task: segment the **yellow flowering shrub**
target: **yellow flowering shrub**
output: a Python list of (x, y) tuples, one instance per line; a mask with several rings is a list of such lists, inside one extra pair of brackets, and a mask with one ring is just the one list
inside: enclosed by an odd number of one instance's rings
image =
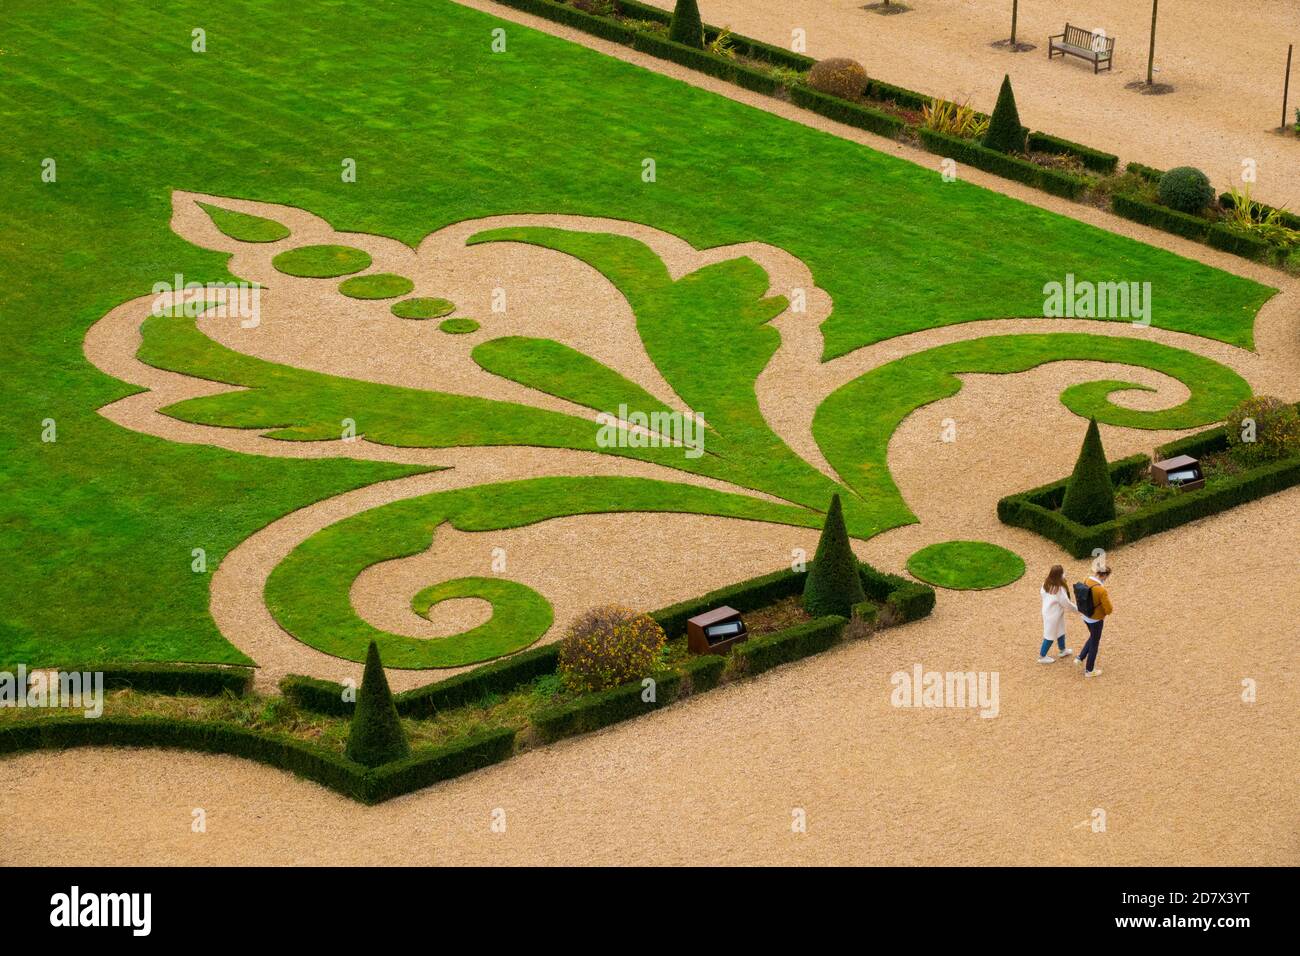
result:
[(615, 604), (590, 609), (573, 621), (561, 642), (558, 659), (558, 670), (569, 688), (584, 692), (604, 690), (649, 675), (659, 661), (666, 638), (663, 629), (648, 615)]
[(1300, 454), (1300, 416), (1294, 406), (1277, 398), (1266, 396), (1257, 396), (1240, 402), (1226, 418), (1226, 433), (1232, 457), (1243, 464), (1252, 465)]

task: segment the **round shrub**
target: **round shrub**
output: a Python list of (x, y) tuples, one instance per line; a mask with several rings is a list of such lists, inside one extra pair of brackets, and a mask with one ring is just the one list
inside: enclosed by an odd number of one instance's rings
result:
[(1300, 414), (1293, 405), (1271, 396), (1256, 396), (1239, 403), (1229, 414), (1226, 420), (1226, 434), (1232, 458), (1243, 464), (1254, 465), (1300, 454)]
[(866, 89), (869, 81), (866, 71), (862, 65), (852, 59), (842, 58), (830, 58), (819, 61), (812, 67), (807, 76), (807, 84), (815, 90), (835, 96), (852, 100), (858, 98)]
[(598, 691), (618, 686), (648, 675), (656, 666), (665, 642), (665, 634), (659, 624), (648, 615), (616, 604), (590, 609), (573, 622), (561, 642), (558, 658), (558, 670), (569, 688), (584, 692)]
[(1172, 169), (1163, 174), (1158, 184), (1158, 198), (1162, 204), (1179, 211), (1190, 214), (1201, 213), (1215, 198), (1214, 191), (1206, 175), (1196, 168), (1183, 166)]

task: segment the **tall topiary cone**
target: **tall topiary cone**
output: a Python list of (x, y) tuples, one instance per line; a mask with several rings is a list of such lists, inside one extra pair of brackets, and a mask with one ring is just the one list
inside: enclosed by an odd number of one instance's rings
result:
[(699, 49), (703, 49), (703, 29), (697, 0), (677, 0), (669, 29), (669, 39), (676, 42)]
[(1003, 81), (989, 127), (983, 141), (983, 146), (1005, 153), (1021, 152), (1025, 144), (1025, 134), (1019, 117), (1008, 74)]
[(1084, 525), (1092, 525), (1116, 519), (1114, 491), (1096, 420), (1094, 417), (1090, 422), (1075, 468), (1067, 484), (1061, 510), (1064, 516)]
[(362, 680), (346, 746), (346, 757), (370, 768), (410, 755), (410, 748), (399, 719), (380, 659), (376, 644), (372, 641), (369, 646)]
[(852, 606), (867, 599), (862, 585), (857, 560), (851, 548), (843, 518), (840, 499), (837, 493), (832, 498), (816, 553), (806, 580), (803, 598), (804, 609), (811, 615), (817, 617), (834, 614), (850, 618)]

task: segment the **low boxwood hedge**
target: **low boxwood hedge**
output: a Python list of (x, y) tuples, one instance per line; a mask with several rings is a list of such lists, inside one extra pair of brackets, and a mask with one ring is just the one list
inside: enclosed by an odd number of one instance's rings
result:
[[(732, 45), (738, 54), (800, 71), (807, 71), (816, 63), (815, 59), (786, 49), (732, 33), (729, 37)], [(671, 11), (633, 0), (618, 0), (615, 4), (616, 12), (630, 19), (653, 21), (667, 25), (671, 23), (672, 15)], [(723, 31), (719, 28), (705, 24), (703, 28), (706, 43), (711, 42)]]
[(891, 138), (896, 138), (906, 126), (902, 120), (893, 115), (803, 86), (791, 87), (790, 95), (792, 102), (827, 118)]
[(934, 98), (911, 90), (893, 85), (877, 79), (870, 79), (866, 92), (868, 98), (884, 102), (892, 102), (899, 108), (920, 110), (928, 106)]
[[(1107, 522), (1085, 527), (1062, 516), (1058, 510), (1068, 478), (999, 500), (997, 508), (999, 519), (1007, 524), (1030, 530), (1058, 544), (1075, 558), (1088, 558), (1097, 547), (1106, 550), (1164, 531), (1300, 484), (1300, 456), (1259, 466), (1215, 483), (1214, 487), (1185, 492), (1157, 501)], [(1225, 431), (1221, 426), (1159, 447), (1158, 452), (1163, 458), (1185, 453), (1197, 457), (1223, 450), (1227, 445)], [(1151, 462), (1147, 455), (1137, 455), (1110, 464), (1111, 482), (1117, 486), (1132, 483), (1144, 474)]]
[(375, 803), (418, 790), (440, 781), (450, 779), (504, 761), (514, 754), (516, 731), (506, 728), (475, 733), (435, 749), (416, 753), (407, 758), (367, 770), (364, 776), (365, 803)]
[(1205, 241), (1211, 224), (1207, 219), (1185, 213), (1129, 195), (1117, 194), (1111, 197), (1112, 210), (1121, 217), (1197, 241)]
[(514, 730), (499, 730), (471, 736), (371, 770), (317, 745), (297, 739), (224, 723), (147, 716), (86, 718), (60, 716), (0, 725), (0, 754), (43, 749), (61, 749), (79, 746), (124, 746), (173, 748), (238, 756), (288, 771), (365, 803), (376, 803), (502, 760), (513, 754)]
[[(1087, 527), (1065, 517), (1058, 511), (1070, 478), (1066, 477), (1044, 486), (1008, 496), (998, 501), (997, 514), (1003, 523), (1032, 531), (1056, 543), (1076, 558), (1090, 557), (1094, 548), (1110, 549), (1116, 542), (1116, 521)], [(1110, 464), (1109, 469), (1112, 485), (1130, 484), (1151, 465), (1147, 455), (1136, 455)]]
[(753, 675), (783, 664), (821, 652), (839, 642), (848, 620), (835, 614), (765, 635), (752, 637), (732, 650), (733, 666), (741, 673)]
[[(550, 644), (518, 653), (446, 679), (394, 695), (394, 703), (400, 715), (407, 717), (428, 717), (439, 711), (479, 701), (487, 695), (508, 693), (538, 677), (555, 672), (559, 645)], [(342, 683), (290, 674), (280, 681), (280, 691), (298, 706), (314, 712), (339, 716), (350, 716), (355, 706), (354, 701), (343, 700), (345, 687)]]
[(1225, 425), (1219, 427), (1196, 433), (1160, 446), (1156, 451), (1159, 458), (1164, 459), (1184, 455), (1199, 458), (1225, 451), (1229, 448)]
[(355, 700), (344, 700), (345, 685), (337, 682), (300, 675), (291, 674), (281, 679), (278, 686), (283, 696), (291, 701), (295, 706), (312, 712), (334, 716), (350, 716), (355, 708)]
[(1122, 217), (1194, 240), (1207, 243), (1213, 247), (1252, 260), (1267, 262), (1275, 255), (1275, 248), (1268, 242), (1255, 236), (1240, 233), (1204, 217), (1185, 213), (1129, 195), (1115, 194), (1111, 198), (1112, 210)]
[(1165, 171), (1136, 162), (1128, 162), (1125, 167), (1126, 171), (1138, 175), (1149, 182), (1158, 184), (1159, 180), (1163, 177)]
[(1237, 232), (1220, 223), (1215, 223), (1209, 229), (1206, 237), (1208, 244), (1215, 248), (1246, 258), (1262, 262), (1267, 261), (1272, 257), (1274, 249), (1273, 245), (1258, 237)]
[(556, 22), (579, 29), (605, 39), (630, 45), (636, 31), (611, 18), (590, 14), (571, 6), (547, 0), (498, 0), (501, 4)]
[(475, 702), (488, 695), (508, 693), (540, 676), (555, 673), (559, 649), (558, 644), (550, 644), (521, 652), (441, 681), (394, 695), (399, 714), (411, 717), (431, 716), (435, 712)]
[(728, 663), (728, 657), (714, 654), (703, 654), (692, 658), (682, 666), (690, 694), (701, 693), (712, 689), (717, 686)]
[(532, 716), (531, 721), (541, 740), (550, 742), (566, 737), (586, 733), (641, 715), (668, 705), (676, 699), (683, 680), (681, 675), (669, 670), (650, 675), (654, 682), (654, 700), (643, 700), (647, 689), (641, 679), (604, 691), (584, 695), (574, 700), (542, 710)]
[(1065, 198), (1076, 198), (1088, 189), (1088, 181), (1083, 177), (1039, 166), (1027, 160), (989, 149), (974, 141), (953, 136), (923, 127), (917, 127), (916, 131), (924, 148), (934, 153), (1000, 176), (1021, 182)]
[(1085, 167), (1096, 172), (1108, 175), (1114, 172), (1118, 164), (1118, 156), (1100, 151), (1080, 144), (1041, 132), (1031, 132), (1027, 142), (1028, 150), (1056, 155), (1068, 155), (1079, 159)]
[(152, 663), (135, 664), (64, 665), (57, 667), (28, 668), (29, 673), (33, 670), (56, 670), (64, 672), (102, 673), (105, 691), (126, 689), (166, 695), (219, 696), (228, 693), (242, 697), (251, 685), (254, 668), (231, 665), (203, 665)]
[(748, 66), (733, 59), (684, 45), (654, 34), (642, 31), (632, 31), (631, 45), (635, 49), (761, 93), (774, 96), (781, 85), (771, 74)]
[(860, 572), (865, 593), (873, 602), (887, 606), (895, 623), (917, 620), (928, 616), (933, 610), (936, 600), (935, 589), (923, 583), (881, 572), (866, 564), (859, 564)]

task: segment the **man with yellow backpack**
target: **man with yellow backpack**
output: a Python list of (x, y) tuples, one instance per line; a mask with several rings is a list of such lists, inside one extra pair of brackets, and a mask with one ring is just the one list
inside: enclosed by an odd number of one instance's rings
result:
[(1075, 664), (1085, 664), (1084, 677), (1094, 677), (1103, 673), (1095, 664), (1105, 619), (1114, 611), (1105, 585), (1111, 573), (1106, 557), (1099, 554), (1092, 563), (1092, 573), (1085, 582), (1073, 584), (1077, 607), (1089, 631), (1089, 638), (1075, 659)]

